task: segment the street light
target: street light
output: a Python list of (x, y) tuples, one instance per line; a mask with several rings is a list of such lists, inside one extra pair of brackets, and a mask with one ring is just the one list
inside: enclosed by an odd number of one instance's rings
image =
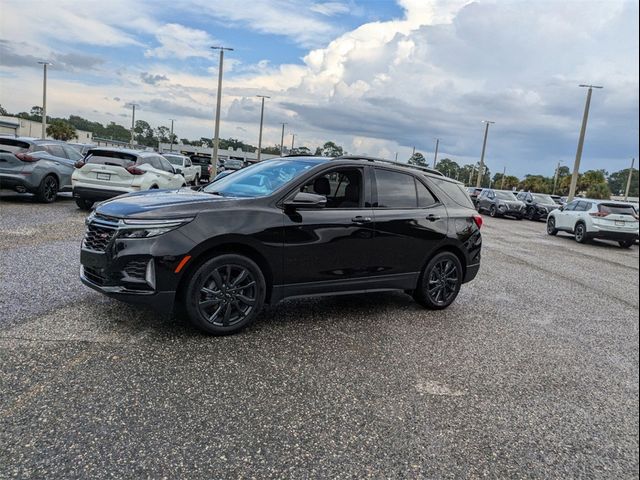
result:
[(291, 150), (291, 152), (293, 152), (295, 139), (296, 134), (294, 133), (292, 133)]
[(485, 169), (484, 160), (488, 133), (489, 125), (495, 123), (494, 121), (484, 120), (481, 122), (485, 123), (485, 130), (482, 150), (480, 164), (478, 171), (478, 176), (476, 186), (476, 188), (481, 188), (481, 184)]
[(262, 141), (263, 127), (264, 111), (264, 107), (265, 99), (270, 98), (272, 98), (271, 97), (263, 95), (256, 95), (256, 97), (261, 98), (261, 114), (260, 118), (259, 139), (258, 143), (257, 162), (261, 161), (261, 149)]
[(217, 174), (218, 151), (219, 143), (220, 112), (221, 108), (221, 97), (222, 83), (223, 69), (224, 51), (233, 51), (233, 48), (218, 46), (212, 46), (211, 49), (215, 50), (219, 50), (219, 69), (218, 78), (217, 101), (215, 119), (214, 136), (211, 163), (212, 161), (212, 167), (211, 178), (215, 178)]
[(170, 152), (174, 151), (173, 150), (173, 146), (174, 140), (173, 141), (174, 135), (173, 136), (174, 128), (174, 123), (175, 119), (170, 119), (171, 123), (170, 138)]
[(632, 181), (633, 170), (635, 162), (635, 158), (633, 158), (632, 161), (631, 166), (629, 170), (629, 173), (626, 186), (625, 193), (624, 202), (628, 201), (628, 198), (631, 185)]
[(283, 156), (283, 149), (284, 135), (285, 125), (288, 123), (283, 122), (282, 125), (281, 141), (280, 146), (280, 156)]
[(42, 131), (41, 135), (42, 139), (46, 139), (47, 108), (46, 102), (47, 88), (47, 67), (52, 65), (52, 63), (45, 61), (40, 61), (37, 63), (43, 65), (43, 101), (42, 124)]
[(434, 170), (436, 168), (438, 152), (439, 144), (439, 138), (436, 138), (436, 142), (435, 149), (433, 166)]
[(562, 162), (563, 161), (558, 161), (557, 167), (555, 172), (554, 181), (553, 192), (551, 193), (555, 195), (559, 178), (559, 171), (560, 165)]
[(135, 118), (135, 111), (137, 104), (132, 103), (128, 105), (132, 107), (132, 115), (131, 134), (131, 138), (130, 143), (133, 148), (135, 136), (134, 138)]
[(588, 88), (588, 90), (580, 133), (576, 154), (568, 199), (567, 202), (571, 202), (575, 196), (578, 177), (586, 130), (591, 98), (593, 88), (602, 89), (602, 86), (580, 84), (579, 87), (584, 88)]

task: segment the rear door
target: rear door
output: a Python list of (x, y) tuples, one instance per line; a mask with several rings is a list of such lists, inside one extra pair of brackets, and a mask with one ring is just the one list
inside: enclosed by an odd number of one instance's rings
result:
[(374, 268), (378, 274), (408, 285), (406, 288), (413, 288), (417, 276), (429, 255), (446, 236), (448, 224), (446, 207), (422, 181), (411, 174), (376, 166), (374, 171), (373, 207), (375, 226), (375, 233), (372, 258)]

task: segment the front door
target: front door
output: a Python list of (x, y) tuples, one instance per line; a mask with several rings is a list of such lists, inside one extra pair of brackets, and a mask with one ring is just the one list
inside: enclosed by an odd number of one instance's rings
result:
[(312, 294), (343, 290), (357, 290), (370, 274), (370, 246), (373, 235), (373, 212), (369, 201), (370, 191), (365, 180), (365, 169), (360, 167), (338, 167), (321, 172), (309, 181), (299, 187), (299, 191), (321, 195), (327, 198), (326, 208), (284, 210), (284, 233), (283, 274), (285, 294), (289, 296)]

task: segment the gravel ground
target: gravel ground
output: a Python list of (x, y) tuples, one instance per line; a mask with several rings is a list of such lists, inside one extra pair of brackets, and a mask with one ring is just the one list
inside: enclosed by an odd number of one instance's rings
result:
[(611, 243), (577, 244), (568, 236), (546, 237), (543, 223), (486, 218), (483, 267), (475, 282), (465, 285), (456, 303), (445, 312), (423, 311), (405, 294), (396, 293), (288, 301), (267, 309), (251, 329), (233, 337), (215, 338), (201, 335), (176, 319), (112, 301), (82, 286), (77, 278), (79, 249), (84, 217), (68, 197), (46, 206), (30, 202), (27, 196), (2, 194), (0, 204), (0, 478), (325, 478), (329, 477), (378, 478), (638, 478), (638, 246), (625, 251)]

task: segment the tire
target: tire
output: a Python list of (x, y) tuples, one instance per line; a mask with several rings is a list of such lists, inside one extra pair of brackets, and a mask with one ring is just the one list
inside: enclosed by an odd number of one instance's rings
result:
[(523, 220), (523, 215), (517, 215), (516, 214), (515, 219), (519, 221)]
[(235, 333), (245, 328), (254, 321), (263, 306), (266, 294), (266, 282), (260, 268), (250, 259), (244, 256), (233, 254), (222, 254), (206, 261), (195, 270), (189, 279), (183, 301), (189, 320), (196, 328), (213, 335), (227, 335)]
[(200, 181), (200, 177), (197, 175), (194, 177), (193, 184), (195, 186), (199, 185)]
[(547, 220), (547, 234), (553, 236), (557, 235), (558, 231), (556, 228), (556, 225), (555, 218), (550, 216)]
[(627, 240), (625, 241), (619, 241), (618, 243), (621, 248), (625, 248), (626, 249), (630, 248), (635, 244), (635, 240)]
[(40, 202), (47, 203), (51, 203), (56, 200), (59, 187), (58, 180), (54, 175), (51, 174), (44, 177), (39, 186), (36, 192), (36, 197)]
[(493, 218), (495, 218), (498, 214), (497, 210), (495, 205), (491, 205), (491, 206), (489, 210), (489, 215)]
[(454, 301), (458, 294), (462, 283), (464, 273), (460, 261), (456, 255), (450, 252), (441, 252), (430, 259), (423, 271), (419, 281), (418, 286), (413, 295), (415, 301), (421, 305), (429, 309), (440, 310), (446, 308)]
[(93, 206), (94, 203), (95, 202), (80, 198), (74, 198), (76, 204), (80, 210), (89, 211)]
[(585, 224), (581, 222), (580, 222), (578, 223), (577, 223), (574, 229), (574, 237), (577, 242), (583, 244), (587, 243), (588, 241), (587, 233)]
[(525, 216), (528, 220), (533, 221), (535, 221), (536, 220), (535, 215), (535, 211), (532, 207), (528, 208), (525, 214)]

